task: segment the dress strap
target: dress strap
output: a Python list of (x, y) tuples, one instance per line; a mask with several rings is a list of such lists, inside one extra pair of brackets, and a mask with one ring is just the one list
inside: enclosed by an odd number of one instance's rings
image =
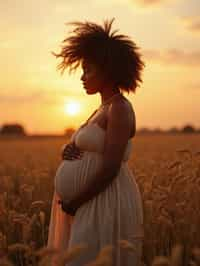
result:
[(96, 109), (89, 117), (86, 121), (86, 122), (81, 125), (75, 133), (74, 137), (73, 138), (72, 144), (75, 145), (75, 136), (81, 128), (83, 128), (88, 122), (91, 118), (93, 116), (94, 116), (99, 109)]
[(96, 114), (96, 113), (99, 109), (96, 109), (89, 117), (86, 121), (86, 124), (90, 119), (91, 118)]

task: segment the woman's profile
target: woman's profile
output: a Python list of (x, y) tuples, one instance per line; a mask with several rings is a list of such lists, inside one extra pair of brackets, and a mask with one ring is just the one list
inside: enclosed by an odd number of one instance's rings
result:
[[(89, 251), (83, 253), (73, 261), (66, 264), (66, 266), (81, 266), (95, 260), (100, 251), (107, 245), (111, 245), (113, 248), (111, 253), (112, 265), (117, 266), (125, 266), (140, 265), (141, 261), (144, 234), (143, 225), (143, 206), (140, 191), (134, 176), (128, 165), (128, 161), (133, 149), (133, 141), (136, 131), (136, 122), (135, 113), (130, 101), (124, 96), (124, 92), (135, 92), (141, 81), (141, 73), (145, 65), (135, 43), (126, 35), (116, 34), (117, 31), (110, 32), (113, 20), (105, 21), (103, 26), (90, 22), (71, 22), (75, 27), (71, 34), (65, 39), (60, 53), (53, 55), (64, 60), (57, 67), (63, 71), (69, 67), (70, 71), (75, 70), (81, 65), (83, 72), (81, 78), (87, 97), (99, 93), (101, 98), (101, 104), (98, 109), (94, 111), (84, 124), (79, 127), (72, 135), (69, 143), (64, 146), (62, 153), (62, 161), (56, 172), (48, 238), (48, 247), (66, 249), (81, 244), (86, 244)], [(129, 242), (135, 246), (134, 253), (123, 249), (121, 239)]]

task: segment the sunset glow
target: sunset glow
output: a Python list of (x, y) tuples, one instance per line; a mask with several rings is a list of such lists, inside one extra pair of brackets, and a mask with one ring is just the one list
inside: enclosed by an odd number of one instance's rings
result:
[(70, 103), (66, 103), (64, 107), (65, 113), (69, 115), (73, 116), (77, 115), (80, 111), (80, 104), (77, 102), (68, 102)]
[(199, 104), (200, 94), (200, 77), (199, 73), (200, 61), (200, 33), (199, 20), (200, 0), (161, 0), (157, 1), (141, 0), (130, 1), (126, 0), (95, 1), (88, 0), (86, 5), (84, 1), (65, 1), (61, 0), (47, 1), (32, 0), (28, 1), (0, 1), (0, 28), (1, 32), (0, 49), (0, 68), (1, 72), (0, 79), (0, 99), (1, 117), (0, 126), (7, 123), (22, 123), (28, 133), (43, 133), (62, 134), (68, 125), (76, 128), (88, 118), (101, 103), (100, 94), (90, 95), (86, 93), (80, 80), (82, 72), (81, 66), (71, 76), (66, 70), (62, 77), (56, 67), (61, 61), (53, 56), (51, 52), (59, 53), (62, 42), (72, 28), (65, 23), (76, 21), (92, 21), (102, 25), (104, 19), (116, 18), (111, 29), (120, 31), (116, 34), (129, 35), (139, 48), (146, 66), (142, 76), (143, 82), (134, 94), (123, 94), (132, 104), (136, 114), (137, 124), (137, 129), (144, 127), (168, 129), (172, 127), (181, 127), (188, 123), (200, 128)]

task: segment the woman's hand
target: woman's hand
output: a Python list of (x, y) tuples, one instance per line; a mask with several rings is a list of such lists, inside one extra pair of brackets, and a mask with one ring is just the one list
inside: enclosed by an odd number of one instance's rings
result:
[(61, 200), (59, 200), (58, 203), (60, 204), (63, 211), (72, 216), (75, 216), (75, 214), (77, 210), (79, 207), (76, 203), (72, 201), (70, 202), (65, 202)]
[(70, 142), (72, 143), (66, 144), (64, 145), (62, 149), (62, 153), (61, 156), (63, 160), (68, 160), (81, 159), (83, 155), (84, 151), (80, 149), (76, 146), (74, 142)]

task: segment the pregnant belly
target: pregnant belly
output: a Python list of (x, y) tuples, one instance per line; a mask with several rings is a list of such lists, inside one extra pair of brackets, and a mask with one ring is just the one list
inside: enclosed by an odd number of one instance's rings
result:
[(60, 196), (62, 200), (69, 201), (73, 199), (78, 195), (79, 195), (81, 191), (85, 189), (91, 180), (96, 177), (96, 173), (98, 172), (102, 165), (102, 155), (98, 153), (94, 152), (87, 152), (89, 151), (85, 152), (81, 160), (80, 159), (72, 160), (66, 160), (62, 161), (58, 168), (56, 172), (55, 179), (55, 189), (56, 191)]

